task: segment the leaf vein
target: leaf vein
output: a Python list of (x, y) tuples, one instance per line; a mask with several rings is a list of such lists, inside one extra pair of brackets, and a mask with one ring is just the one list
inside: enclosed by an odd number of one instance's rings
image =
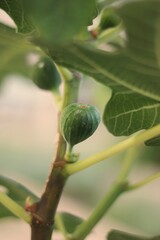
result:
[(120, 117), (124, 115), (132, 114), (132, 113), (143, 110), (155, 108), (159, 108), (160, 107), (160, 103), (152, 105), (151, 105), (140, 107), (142, 108), (133, 109), (129, 111), (121, 113), (117, 115), (110, 117), (110, 119), (112, 119)]

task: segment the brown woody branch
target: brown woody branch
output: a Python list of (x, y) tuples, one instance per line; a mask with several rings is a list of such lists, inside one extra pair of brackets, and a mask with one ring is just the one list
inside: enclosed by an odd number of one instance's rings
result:
[[(40, 201), (31, 206), (32, 211), (31, 212), (32, 216), (31, 229), (31, 240), (51, 240), (53, 229), (54, 223), (54, 219), (58, 204), (65, 184), (68, 177), (64, 174), (63, 169), (66, 163), (65, 159), (66, 147), (66, 143), (61, 135), (58, 130), (59, 139), (58, 140), (58, 145), (56, 154), (50, 174), (48, 178), (44, 192), (41, 197)], [(67, 105), (77, 100), (78, 91), (79, 83), (79, 75), (73, 73), (73, 78), (65, 82), (64, 87), (64, 100), (63, 104), (62, 109)]]

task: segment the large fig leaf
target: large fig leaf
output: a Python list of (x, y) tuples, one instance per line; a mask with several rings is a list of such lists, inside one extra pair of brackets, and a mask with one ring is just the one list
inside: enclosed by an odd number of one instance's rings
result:
[(1, 58), (0, 63), (0, 80), (1, 80), (8, 74), (14, 73), (19, 74), (25, 75), (26, 76), (30, 76), (32, 67), (31, 63), (29, 61), (29, 55), (31, 52), (33, 56), (34, 53), (38, 54), (41, 52), (35, 48), (29, 41), (30, 35), (26, 35), (24, 36), (20, 34), (17, 34), (14, 29), (8, 27), (2, 24), (0, 24), (0, 54)]
[(89, 0), (85, 1), (77, 0), (76, 1), (70, 0), (58, 0), (60, 1), (54, 0), (33, 0), (35, 1), (29, 0), (23, 0), (24, 5), (27, 10), (30, 17), (33, 21), (35, 25), (39, 32), (41, 38), (48, 41), (53, 43), (57, 43), (66, 44), (66, 42), (71, 40), (75, 36), (80, 33), (85, 26), (86, 31), (88, 25), (92, 24), (92, 20), (96, 13), (96, 5), (95, 0)]
[[(117, 136), (121, 136), (125, 135), (127, 136), (132, 134), (136, 131), (138, 131), (142, 129), (147, 129), (152, 127), (160, 123), (160, 102), (143, 96), (132, 91), (124, 89), (124, 91), (118, 92), (113, 92), (112, 96), (105, 109), (103, 118), (104, 122), (108, 129), (111, 133)], [(150, 142), (150, 144), (155, 145), (155, 143), (154, 142)]]
[[(23, 1), (23, 2), (29, 15), (33, 19), (36, 26), (39, 30), (39, 37), (36, 35), (34, 42), (44, 47), (56, 62), (62, 65), (81, 71), (107, 86), (113, 89), (113, 96), (105, 110), (104, 121), (110, 131), (117, 136), (122, 135), (128, 135), (145, 128), (148, 128), (159, 123), (160, 80), (160, 49), (159, 45), (160, 39), (160, 1), (156, 0), (143, 0), (137, 1), (133, 0), (127, 1), (116, 1), (112, 6), (122, 20), (126, 37), (126, 41), (124, 46), (120, 51), (110, 53), (105, 50), (100, 50), (93, 47), (91, 41), (78, 41), (70, 42), (79, 33), (81, 28), (86, 25), (92, 19), (95, 6), (92, 0), (86, 2), (80, 1), (75, 3), (61, 0), (58, 2), (53, 0), (41, 1)], [(0, 65), (0, 69), (1, 75), (5, 75), (7, 72), (16, 71), (22, 72), (23, 67), (19, 66), (24, 66), (24, 73), (26, 73), (26, 62), (21, 60), (30, 49), (34, 49), (31, 43), (29, 44), (27, 36), (18, 36), (14, 33), (5, 33), (0, 27), (0, 50), (2, 54), (2, 61)], [(46, 43), (43, 39), (48, 39), (53, 40)]]
[(123, 21), (124, 29), (126, 36), (126, 43), (123, 49), (116, 52), (109, 52), (97, 49), (88, 44), (77, 43), (71, 44), (63, 48), (56, 48), (50, 47), (50, 54), (58, 63), (83, 72), (92, 77), (101, 83), (109, 87), (113, 90), (113, 96), (105, 110), (104, 118), (104, 122), (110, 131), (116, 136), (129, 135), (139, 130), (149, 128), (159, 123), (160, 123), (160, 60), (159, 44), (160, 40), (160, 30), (158, 26), (160, 23), (160, 2), (156, 0), (151, 1), (145, 0), (141, 1), (116, 1), (119, 3), (114, 7), (117, 12)]
[(28, 17), (23, 6), (23, 4), (22, 0), (0, 0), (0, 8), (6, 12), (13, 20), (17, 26), (18, 33), (19, 32), (24, 33), (32, 31), (34, 29), (30, 19)]

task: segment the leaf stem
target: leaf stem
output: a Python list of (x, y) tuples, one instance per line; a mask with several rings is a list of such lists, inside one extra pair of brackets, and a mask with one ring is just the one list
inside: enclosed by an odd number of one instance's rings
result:
[(60, 111), (62, 107), (62, 98), (60, 94), (61, 93), (56, 92), (58, 91), (53, 91), (53, 96), (58, 110)]
[(65, 166), (64, 170), (66, 174), (71, 175), (83, 170), (108, 158), (126, 150), (132, 147), (135, 147), (143, 143), (147, 140), (154, 137), (159, 134), (160, 134), (160, 124), (154, 127), (132, 136), (113, 146), (108, 149), (105, 150), (96, 154), (81, 161), (79, 161), (73, 164), (69, 164)]
[(132, 169), (133, 165), (134, 162), (137, 154), (137, 150), (134, 148), (132, 148), (128, 150), (125, 157), (123, 161), (122, 167), (118, 177), (117, 176), (117, 181), (120, 182), (121, 182), (127, 179), (127, 178), (129, 174), (131, 169)]
[(0, 193), (0, 203), (3, 205), (9, 210), (16, 216), (19, 218), (23, 219), (25, 222), (30, 223), (31, 223), (31, 216), (18, 204), (7, 195), (5, 193), (1, 192)]
[(73, 240), (83, 240), (90, 232), (93, 228), (99, 221), (107, 211), (114, 202), (120, 195), (125, 189), (127, 184), (125, 183), (127, 182), (117, 182), (113, 184), (110, 190), (101, 201), (98, 205), (93, 211), (87, 220), (82, 223), (73, 234), (71, 238)]
[(90, 232), (93, 228), (99, 221), (109, 209), (111, 206), (123, 192), (125, 192), (128, 185), (127, 181), (126, 180), (130, 171), (131, 167), (133, 166), (133, 162), (135, 159), (135, 149), (133, 149), (128, 151), (125, 158), (124, 158), (121, 170), (115, 182), (111, 187), (104, 197), (93, 211), (87, 220), (82, 223), (73, 234), (71, 238), (71, 240), (83, 240)]
[(128, 185), (126, 189), (126, 191), (128, 191), (135, 190), (148, 184), (149, 183), (150, 183), (155, 180), (159, 178), (160, 178), (160, 173), (157, 173), (153, 175), (148, 177), (137, 183), (132, 185)]

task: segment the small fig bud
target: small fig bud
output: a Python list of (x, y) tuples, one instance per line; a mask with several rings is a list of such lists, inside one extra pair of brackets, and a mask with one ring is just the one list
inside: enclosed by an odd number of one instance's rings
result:
[(93, 106), (88, 104), (77, 103), (73, 103), (73, 104), (68, 105), (63, 111), (61, 115), (60, 124), (60, 129), (62, 134), (64, 138), (70, 145), (72, 147), (76, 144), (83, 141), (89, 137), (94, 133), (98, 126), (100, 122), (100, 116), (99, 112), (96, 107)]
[(61, 82), (61, 78), (60, 74), (57, 69), (56, 65), (54, 63), (50, 58), (45, 56), (39, 61), (37, 63), (34, 70), (32, 79), (35, 84), (40, 88), (44, 90), (48, 90), (57, 91)]

